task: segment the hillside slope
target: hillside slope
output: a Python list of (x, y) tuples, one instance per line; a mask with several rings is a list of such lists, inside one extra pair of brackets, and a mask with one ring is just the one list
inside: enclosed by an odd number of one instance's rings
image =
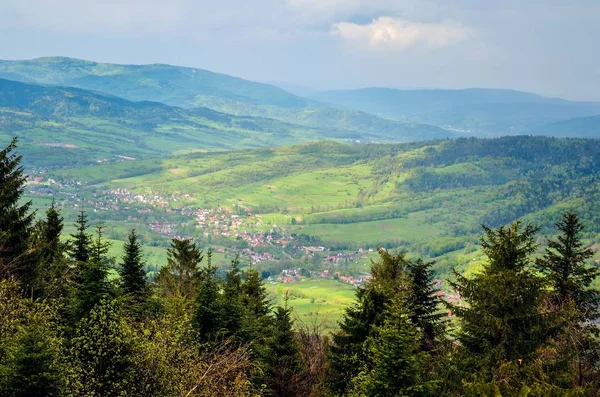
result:
[[(227, 150), (288, 145), (323, 139), (404, 141), (413, 139), (410, 131), (400, 127), (396, 130), (383, 129), (384, 134), (371, 134), (342, 130), (295, 125), (271, 119), (229, 115), (205, 108), (184, 109), (165, 105), (157, 102), (134, 102), (118, 97), (76, 88), (35, 85), (0, 79), (0, 143), (7, 142), (12, 136), (19, 135), (22, 139), (24, 155), (31, 156), (31, 162), (47, 165), (62, 165), (76, 163), (89, 163), (115, 155), (129, 157), (152, 156), (199, 150)], [(432, 127), (434, 137), (444, 131)]]
[(386, 246), (390, 248), (399, 247), (440, 261), (439, 272), (448, 272), (451, 266), (467, 266), (476, 245), (481, 223), (497, 226), (523, 217), (544, 227), (543, 232), (550, 233), (560, 211), (575, 207), (591, 229), (588, 237), (596, 238), (600, 216), (600, 140), (562, 139), (539, 137), (508, 137), (489, 140), (471, 138), (399, 145), (360, 145), (350, 146), (333, 143), (315, 143), (293, 147), (226, 153), (196, 153), (155, 162), (137, 162), (60, 171), (53, 177), (67, 181), (76, 180), (93, 187), (124, 188), (134, 192), (190, 195), (185, 208), (207, 208), (245, 206), (295, 233), (313, 236), (323, 245), (337, 249)]
[(595, 115), (600, 112), (600, 102), (576, 102), (553, 98), (549, 98), (529, 93), (510, 90), (484, 89), (444, 90), (402, 90), (383, 88), (366, 88), (355, 90), (327, 91), (314, 95), (313, 98), (334, 105), (366, 112), (386, 118), (403, 121), (448, 126), (462, 130), (468, 130), (472, 133), (484, 133), (498, 135), (529, 133), (532, 128), (570, 118)]
[(51, 57), (24, 61), (0, 61), (0, 78), (32, 83), (68, 86), (103, 92), (133, 101), (153, 101), (184, 108), (204, 107), (231, 114), (271, 118), (290, 123), (337, 130), (342, 130), (399, 140), (431, 139), (453, 136), (451, 132), (433, 126), (395, 122), (354, 110), (342, 110), (311, 100), (299, 97), (272, 85), (254, 82), (205, 70), (159, 64), (149, 65), (121, 65), (101, 63), (61, 57)]

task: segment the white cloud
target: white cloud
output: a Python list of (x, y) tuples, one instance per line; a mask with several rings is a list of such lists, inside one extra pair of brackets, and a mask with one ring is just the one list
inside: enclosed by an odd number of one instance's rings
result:
[(332, 27), (332, 34), (352, 43), (361, 45), (373, 49), (389, 50), (402, 52), (418, 46), (430, 49), (439, 48), (465, 40), (472, 34), (471, 30), (461, 25), (450, 22), (432, 23), (413, 22), (391, 17), (380, 17), (365, 25), (346, 22), (335, 23)]

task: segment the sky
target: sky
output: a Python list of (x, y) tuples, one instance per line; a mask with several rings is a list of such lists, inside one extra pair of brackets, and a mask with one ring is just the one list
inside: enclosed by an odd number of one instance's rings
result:
[(214, 0), (0, 0), (0, 59), (28, 59), (45, 56), (66, 56), (104, 62), (141, 64), (164, 63), (202, 68), (258, 81), (291, 83), (319, 90), (367, 87), (372, 86), (403, 88), (464, 88), (475, 87), (510, 88), (571, 99), (600, 100), (600, 0)]

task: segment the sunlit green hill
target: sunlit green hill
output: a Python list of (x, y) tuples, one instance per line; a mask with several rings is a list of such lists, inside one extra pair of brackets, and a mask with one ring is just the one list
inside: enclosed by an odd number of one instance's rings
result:
[(487, 140), (474, 138), (396, 145), (345, 145), (328, 142), (281, 148), (224, 153), (197, 153), (165, 159), (159, 162), (145, 161), (68, 170), (55, 173), (57, 178), (82, 181), (89, 185), (127, 188), (135, 192), (185, 193), (191, 195), (185, 205), (190, 207), (247, 206), (267, 221), (286, 226), (291, 232), (314, 236), (323, 244), (334, 249), (355, 249), (359, 247), (401, 247), (415, 254), (439, 259), (439, 272), (447, 273), (451, 266), (460, 265), (466, 269), (476, 253), (475, 247), (482, 223), (495, 226), (521, 218), (541, 224), (544, 233), (550, 233), (552, 224), (562, 210), (575, 207), (590, 228), (587, 238), (596, 239), (600, 222), (600, 140), (562, 139), (539, 137), (507, 137)]

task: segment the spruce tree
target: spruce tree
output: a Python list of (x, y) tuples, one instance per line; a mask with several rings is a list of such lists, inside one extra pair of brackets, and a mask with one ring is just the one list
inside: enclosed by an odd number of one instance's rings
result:
[(238, 258), (235, 258), (230, 264), (223, 287), (221, 310), (222, 310), (221, 316), (223, 336), (228, 337), (243, 337), (243, 335), (238, 335), (239, 331), (242, 330), (243, 320), (243, 310), (241, 298), (242, 275)]
[(103, 226), (100, 224), (96, 226), (96, 236), (89, 248), (89, 257), (87, 263), (79, 262), (81, 266), (78, 275), (78, 284), (71, 298), (71, 303), (70, 307), (71, 315), (71, 325), (74, 325), (89, 313), (97, 304), (103, 300), (114, 298), (115, 292), (113, 286), (108, 277), (110, 269), (110, 261), (107, 255), (109, 246), (103, 238)]
[(434, 275), (431, 269), (433, 262), (426, 262), (419, 258), (418, 260), (409, 262), (407, 269), (410, 280), (411, 291), (407, 299), (407, 303), (411, 309), (411, 321), (417, 328), (421, 335), (421, 349), (426, 350), (431, 350), (435, 343), (444, 332), (444, 321), (445, 313), (440, 311), (442, 302), (440, 297), (436, 293)]
[(462, 327), (458, 335), (458, 339), (471, 355), (477, 359), (482, 367), (493, 371), (500, 362), (527, 363), (527, 359), (545, 340), (547, 330), (544, 317), (540, 311), (544, 295), (543, 293), (544, 281), (529, 269), (532, 253), (536, 250), (535, 235), (539, 228), (528, 223), (521, 231), (521, 223), (517, 221), (508, 226), (495, 229), (484, 227), (485, 236), (481, 238), (482, 248), (488, 259), (482, 272), (468, 279), (455, 271), (456, 281), (451, 283), (466, 305), (460, 304), (453, 305), (453, 311), (460, 320)]
[(221, 328), (221, 296), (220, 292), (221, 288), (220, 283), (216, 275), (217, 268), (211, 264), (209, 259), (208, 266), (200, 270), (198, 288), (195, 304), (195, 311), (193, 325), (200, 341), (205, 342), (210, 340), (214, 340)]
[(91, 242), (89, 253), (89, 260), (93, 262), (109, 264), (110, 260), (111, 260), (108, 256), (109, 250), (111, 245), (104, 237), (104, 229), (105, 227), (103, 223), (100, 222), (94, 226), (96, 231), (95, 235)]
[(133, 229), (124, 245), (124, 254), (122, 258), (121, 266), (119, 272), (121, 277), (120, 284), (122, 292), (128, 297), (137, 303), (141, 303), (147, 299), (148, 295), (148, 288), (146, 274), (144, 268), (144, 264), (142, 256), (142, 248), (134, 229)]
[(66, 254), (69, 248), (69, 244), (61, 241), (61, 235), (63, 228), (63, 218), (57, 210), (53, 199), (52, 205), (46, 212), (46, 218), (38, 223), (40, 227), (36, 244), (39, 254), (40, 268), (39, 266), (40, 278), (40, 288), (44, 297), (49, 298), (55, 298), (62, 297), (66, 295), (70, 278), (71, 269)]
[(404, 253), (393, 255), (383, 249), (379, 249), (380, 261), (372, 263), (372, 279), (363, 287), (358, 288), (356, 294), (356, 303), (346, 309), (342, 320), (339, 325), (340, 329), (332, 335), (333, 343), (330, 347), (328, 354), (330, 365), (330, 372), (327, 383), (331, 391), (340, 395), (347, 393), (352, 381), (366, 365), (370, 365), (370, 356), (364, 347), (367, 340), (373, 333), (375, 328), (384, 324), (388, 302), (400, 291), (407, 288), (407, 281), (405, 269), (409, 265)]
[(370, 397), (421, 396), (431, 395), (430, 385), (421, 380), (420, 356), (419, 351), (422, 337), (410, 318), (413, 316), (407, 297), (402, 294), (397, 294), (390, 302), (388, 308), (388, 314), (384, 323), (376, 328), (365, 344), (367, 353), (371, 359), (371, 365), (363, 365), (363, 370), (352, 382), (353, 386), (350, 395)]
[(55, 349), (51, 344), (48, 337), (41, 326), (31, 325), (25, 332), (13, 359), (14, 371), (10, 386), (11, 392), (11, 396), (18, 397), (51, 397), (60, 395), (60, 375), (55, 358), (56, 354)]
[(78, 215), (75, 225), (77, 232), (71, 235), (72, 239), (71, 254), (72, 259), (78, 263), (87, 263), (89, 259), (92, 238), (90, 234), (86, 233), (88, 228), (88, 223), (87, 216), (84, 210), (81, 210)]
[(562, 216), (560, 221), (555, 224), (561, 233), (556, 240), (548, 239), (548, 246), (543, 257), (536, 261), (537, 268), (546, 275), (552, 289), (551, 295), (552, 303), (561, 306), (567, 305), (571, 301), (581, 314), (583, 320), (591, 320), (598, 317), (598, 301), (599, 295), (598, 291), (590, 288), (591, 283), (600, 275), (600, 268), (586, 266), (585, 262), (593, 256), (594, 252), (584, 246), (579, 236), (584, 227), (576, 213), (572, 212), (565, 212)]
[(46, 212), (46, 217), (43, 230), (43, 260), (47, 263), (53, 263), (57, 260), (62, 258), (67, 245), (61, 242), (61, 236), (64, 225), (63, 223), (64, 219), (56, 208), (54, 199), (50, 208)]
[(19, 203), (24, 191), (26, 180), (21, 163), (22, 157), (14, 153), (17, 145), (17, 138), (13, 138), (10, 144), (0, 152), (0, 277), (5, 278), (13, 276), (19, 280), (23, 289), (27, 291), (35, 286), (37, 275), (37, 263), (29, 248), (29, 241), (35, 213), (30, 212), (31, 201), (23, 204)]
[(269, 339), (267, 345), (269, 352), (269, 356), (265, 363), (265, 376), (268, 388), (268, 394), (275, 396), (295, 396), (299, 394), (295, 388), (300, 382), (302, 374), (302, 363), (298, 345), (295, 336), (293, 329), (293, 321), (291, 317), (292, 310), (288, 307), (286, 299), (285, 306), (276, 307), (273, 319), (273, 335)]
[(269, 299), (268, 294), (260, 274), (256, 269), (250, 269), (245, 272), (245, 279), (241, 287), (242, 299), (242, 303), (245, 308), (254, 319), (259, 319), (265, 316), (270, 312)]
[(167, 253), (168, 264), (162, 267), (157, 277), (156, 281), (165, 297), (178, 297), (187, 300), (192, 300), (196, 296), (199, 276), (199, 267), (204, 257), (202, 252), (193, 241), (185, 239), (183, 240), (173, 239), (170, 247)]

